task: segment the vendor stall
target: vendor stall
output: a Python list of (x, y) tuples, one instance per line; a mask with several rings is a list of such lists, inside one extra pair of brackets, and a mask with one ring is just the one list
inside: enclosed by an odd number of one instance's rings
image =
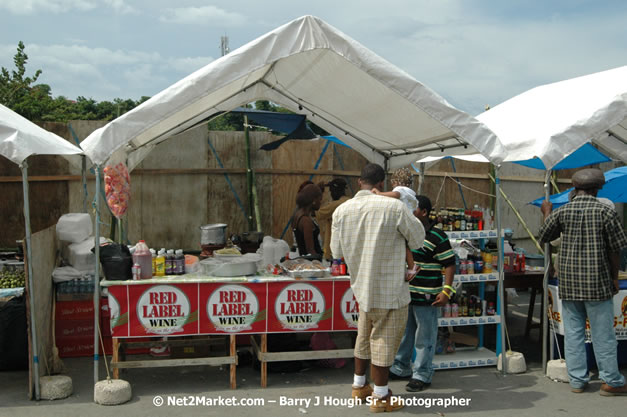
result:
[[(384, 165), (387, 169), (408, 165), (421, 155), (440, 154), (443, 150), (454, 149), (461, 153), (481, 152), (496, 164), (502, 162), (503, 148), (496, 136), (468, 114), (454, 108), (431, 90), (328, 24), (312, 16), (306, 16), (288, 23), (217, 60), (161, 92), (134, 109), (92, 133), (80, 146), (96, 165), (96, 195), (100, 192), (100, 167), (113, 162), (125, 162), (131, 171), (160, 142), (209, 120), (224, 112), (256, 100), (265, 99), (281, 105), (298, 114), (304, 114), (314, 123), (337, 137), (370, 160)], [(95, 344), (94, 382), (98, 381), (98, 348)], [(98, 299), (99, 286), (95, 286), (94, 300)], [(96, 242), (100, 230), (96, 227)]]

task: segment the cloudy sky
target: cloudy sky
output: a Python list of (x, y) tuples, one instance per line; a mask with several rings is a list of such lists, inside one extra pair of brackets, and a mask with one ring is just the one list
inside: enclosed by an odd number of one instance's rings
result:
[(102, 100), (151, 96), (220, 56), (220, 37), (226, 35), (232, 50), (295, 18), (308, 14), (318, 16), (433, 89), (457, 107), (474, 115), (480, 113), (487, 104), (494, 105), (535, 86), (621, 66), (627, 65), (627, 1), (621, 0), (339, 0), (265, 0), (0, 0), (0, 66), (13, 69), (12, 59), (19, 41), (23, 41), (30, 59), (27, 74), (43, 69), (39, 82), (50, 84), (54, 96), (62, 95), (73, 99), (79, 96)]

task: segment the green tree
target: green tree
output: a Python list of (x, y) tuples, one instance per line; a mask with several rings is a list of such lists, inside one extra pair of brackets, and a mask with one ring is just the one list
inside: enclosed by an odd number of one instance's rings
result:
[(10, 71), (2, 66), (0, 74), (0, 103), (20, 113), (26, 109), (21, 108), (26, 104), (24, 100), (29, 94), (31, 90), (31, 85), (36, 82), (42, 72), (39, 68), (32, 77), (26, 76), (26, 64), (28, 60), (28, 56), (25, 52), (25, 47), (22, 41), (20, 41), (17, 48), (17, 52), (13, 59), (15, 67), (15, 70)]

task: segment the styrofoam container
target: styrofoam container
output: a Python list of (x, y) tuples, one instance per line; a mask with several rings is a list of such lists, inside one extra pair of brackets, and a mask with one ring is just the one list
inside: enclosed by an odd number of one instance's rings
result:
[[(81, 242), (68, 245), (68, 263), (80, 272), (84, 272), (93, 271), (95, 268), (95, 254), (91, 251), (94, 246), (94, 236), (90, 236)], [(101, 237), (100, 240), (101, 244), (106, 242), (105, 238)]]
[(59, 240), (72, 243), (79, 243), (85, 241), (92, 233), (93, 227), (90, 215), (86, 213), (69, 213), (61, 216), (56, 225), (56, 233)]

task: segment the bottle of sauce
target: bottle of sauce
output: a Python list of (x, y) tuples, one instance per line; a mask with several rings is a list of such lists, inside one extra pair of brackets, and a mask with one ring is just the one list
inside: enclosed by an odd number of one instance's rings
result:
[(165, 249), (163, 248), (161, 249), (160, 249), (156, 257), (156, 276), (165, 276)]

